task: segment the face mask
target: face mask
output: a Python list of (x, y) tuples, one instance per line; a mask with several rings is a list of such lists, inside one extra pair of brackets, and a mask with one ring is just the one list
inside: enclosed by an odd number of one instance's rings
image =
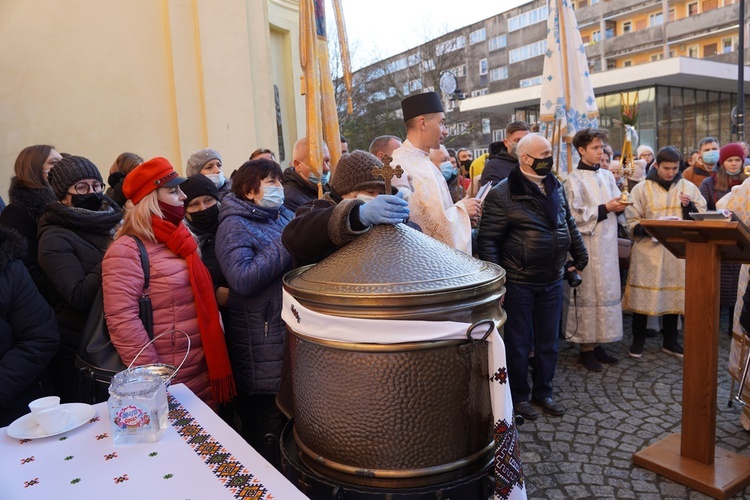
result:
[(440, 164), (439, 167), (442, 174), (446, 181), (449, 181), (453, 176), (457, 174), (457, 169), (454, 169), (452, 165), (449, 161), (447, 161)]
[(82, 195), (76, 194), (71, 196), (71, 204), (75, 207), (79, 208), (93, 211), (97, 211), (101, 208), (102, 202), (102, 193), (87, 193), (89, 194)]
[[(325, 172), (327, 173), (324, 173), (320, 180), (322, 185), (326, 185), (328, 183), (330, 175), (330, 172)], [(311, 183), (317, 185), (318, 183), (318, 176), (313, 173), (312, 172), (308, 178), (308, 179)]]
[(551, 156), (544, 158), (535, 158), (530, 156), (533, 160), (531, 167), (537, 175), (544, 176), (548, 175), (551, 171), (554, 163), (553, 157)]
[(224, 176), (223, 172), (221, 172), (217, 174), (203, 174), (213, 182), (217, 189), (219, 189), (225, 184), (226, 180), (225, 176)]
[(471, 158), (460, 162), (461, 166), (467, 171), (469, 170), (472, 162)]
[(256, 203), (262, 207), (269, 208), (278, 208), (283, 204), (284, 200), (284, 194), (283, 187), (271, 186), (264, 187), (264, 191), (263, 198)]
[(211, 233), (215, 233), (218, 227), (219, 205), (217, 204), (204, 210), (188, 214), (191, 225), (196, 228)]
[(185, 213), (184, 205), (180, 204), (179, 206), (170, 205), (165, 203), (161, 201), (158, 201), (158, 205), (162, 212), (164, 220), (165, 220), (175, 225), (179, 225), (183, 218)]
[(719, 159), (720, 155), (719, 151), (716, 150), (713, 150), (702, 153), (702, 159), (704, 164), (709, 165), (713, 165), (717, 163)]
[(364, 193), (360, 193), (356, 195), (356, 199), (358, 199), (362, 200), (366, 203), (375, 199), (375, 197)]

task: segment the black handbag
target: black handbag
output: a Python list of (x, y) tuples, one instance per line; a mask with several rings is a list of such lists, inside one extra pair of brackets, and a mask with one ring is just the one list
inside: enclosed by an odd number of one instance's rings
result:
[[(104, 316), (103, 291), (100, 289), (93, 303), (83, 330), (76, 357), (75, 364), (79, 371), (79, 395), (82, 401), (92, 404), (108, 400), (108, 388), (112, 378), (115, 374), (126, 369), (116, 349), (112, 344)], [(150, 338), (153, 339), (153, 317), (149, 291), (150, 276), (148, 255), (142, 241), (135, 236), (129, 234), (136, 242), (139, 249), (141, 262), (144, 275), (144, 287), (139, 302), (139, 316)]]

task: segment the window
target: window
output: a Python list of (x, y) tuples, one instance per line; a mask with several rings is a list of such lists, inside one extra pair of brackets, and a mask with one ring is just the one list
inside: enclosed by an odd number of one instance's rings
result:
[(509, 51), (509, 62), (513, 63), (521, 61), (542, 55), (547, 51), (547, 42), (546, 39), (524, 46)]
[(675, 50), (674, 49), (670, 49), (669, 52), (669, 57), (672, 58), (677, 56), (677, 54)]
[(434, 59), (428, 59), (430, 60), (422, 61), (422, 71), (425, 72), (435, 70), (436, 67)]
[(479, 61), (479, 74), (482, 75), (486, 75), (488, 72), (488, 63), (486, 58), (484, 58)]
[(459, 36), (455, 38), (450, 40), (440, 43), (435, 46), (435, 53), (439, 56), (459, 49), (465, 47), (466, 43), (466, 36)]
[(411, 80), (409, 83), (409, 88), (411, 92), (414, 92), (422, 89), (422, 84), (420, 80)]
[(522, 88), (528, 87), (536, 85), (541, 85), (544, 76), (541, 75), (534, 77), (520, 80), (519, 85)]
[(625, 60), (627, 61), (623, 61), (623, 67), (628, 67), (632, 66), (632, 60)]
[(461, 122), (448, 125), (447, 128), (449, 132), (449, 135), (459, 135), (464, 133), (468, 130), (468, 126), (467, 122)]
[(662, 60), (663, 58), (663, 53), (660, 53), (656, 54), (652, 54), (650, 57), (650, 61), (655, 61)]
[(699, 47), (698, 45), (695, 45), (688, 47), (687, 51), (688, 57), (693, 58), (699, 58)]
[(518, 30), (526, 26), (547, 20), (548, 16), (548, 8), (546, 5), (538, 8), (508, 19), (508, 31), (510, 32)]
[(466, 45), (466, 37), (464, 36), (458, 36), (456, 39), (456, 44), (457, 48), (464, 48)]
[(607, 65), (606, 63), (607, 70), (617, 69), (617, 61), (615, 60), (607, 60)]
[(717, 54), (717, 44), (715, 43), (711, 43), (713, 44), (708, 44), (704, 46), (704, 58), (713, 56)]
[(622, 23), (622, 33), (627, 33), (632, 31), (632, 23), (631, 21), (627, 21)]
[(483, 89), (473, 90), (471, 93), (471, 97), (476, 97), (486, 95), (490, 92), (488, 88), (481, 88)]
[(687, 16), (690, 17), (694, 16), (698, 14), (698, 2), (691, 2), (693, 3), (688, 3), (687, 8)]
[(496, 129), (492, 131), (492, 141), (494, 142), (498, 142), (504, 140), (506, 137), (506, 130), (504, 129)]
[(477, 158), (487, 153), (488, 153), (488, 148), (478, 148), (473, 150), (474, 156), (474, 158)]
[(462, 64), (462, 65), (454, 67), (449, 70), (448, 71), (452, 72), (457, 78), (462, 77), (466, 75), (466, 64)]
[(387, 69), (388, 73), (392, 73), (401, 70), (406, 69), (408, 65), (407, 58), (404, 57), (390, 63)]
[(397, 91), (396, 87), (393, 86), (388, 89), (387, 94), (388, 97), (394, 97), (397, 95)]
[(386, 95), (384, 91), (379, 91), (370, 95), (368, 99), (369, 102), (374, 102), (381, 101), (386, 99)]
[(380, 67), (375, 69), (366, 76), (366, 81), (369, 81), (368, 82), (381, 77), (385, 74), (386, 70), (384, 68)]
[(672, 22), (675, 21), (676, 17), (676, 15), (675, 8), (670, 8), (668, 11), (668, 22)]
[(409, 88), (409, 84), (408, 82), (403, 85), (403, 94), (405, 95), (409, 95), (410, 93)]
[(738, 44), (738, 37), (728, 37), (722, 39), (722, 53), (728, 53), (733, 52)]
[(469, 43), (472, 45), (486, 40), (486, 28), (481, 28), (481, 29), (471, 32), (469, 36)]
[(489, 118), (483, 118), (482, 121), (482, 133), (485, 134), (490, 134), (491, 132), (491, 123)]
[(490, 72), (490, 81), (497, 81), (509, 78), (508, 77), (508, 66), (501, 66), (503, 67), (492, 69)]
[(657, 26), (663, 24), (663, 14), (664, 13), (660, 12), (658, 13), (650, 14), (649, 17), (649, 26), (654, 27), (652, 26)]
[(507, 46), (507, 36), (503, 34), (492, 38), (489, 41), (489, 51), (493, 51)]
[(592, 38), (594, 42), (600, 42), (601, 40), (601, 34), (599, 30), (597, 30), (592, 33)]
[(413, 66), (419, 64), (420, 60), (420, 55), (419, 53), (415, 53), (408, 56), (408, 66)]

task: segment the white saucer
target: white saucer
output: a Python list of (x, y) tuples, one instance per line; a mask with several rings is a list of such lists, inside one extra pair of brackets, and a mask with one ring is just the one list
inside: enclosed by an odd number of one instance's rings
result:
[(69, 422), (67, 426), (59, 432), (51, 433), (45, 433), (35, 421), (32, 414), (30, 413), (17, 419), (7, 427), (7, 432), (9, 436), (19, 439), (38, 439), (58, 435), (74, 429), (82, 425), (87, 422), (96, 415), (96, 409), (91, 405), (80, 403), (70, 403), (59, 405), (69, 410)]

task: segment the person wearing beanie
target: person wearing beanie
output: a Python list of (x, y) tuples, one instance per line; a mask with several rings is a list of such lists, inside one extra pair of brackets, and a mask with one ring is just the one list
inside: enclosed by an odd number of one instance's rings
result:
[(237, 411), (242, 423), (241, 434), (263, 457), (276, 467), (281, 466), (278, 450), (278, 440), (287, 419), (275, 403), (279, 391), (286, 338), (285, 324), (281, 318), (282, 305), (282, 278), (292, 267), (292, 257), (281, 243), (281, 234), (294, 215), (285, 207), (281, 167), (275, 162), (263, 158), (245, 162), (236, 172), (233, 181), (232, 192), (222, 201), (219, 213), (219, 227), (216, 237), (216, 252), (219, 263), (229, 285), (229, 297), (227, 303), (227, 341), (230, 347), (238, 390)]
[(188, 177), (201, 173), (210, 179), (215, 185), (219, 192), (219, 200), (231, 192), (231, 181), (226, 178), (222, 170), (222, 158), (219, 152), (211, 148), (205, 148), (192, 152), (188, 159), (186, 172)]
[(717, 139), (713, 137), (705, 137), (700, 141), (698, 146), (699, 156), (692, 166), (685, 169), (682, 174), (684, 178), (699, 187), (705, 178), (709, 177), (719, 161), (720, 151), (720, 145)]
[(194, 174), (179, 186), (187, 197), (184, 201), (185, 211), (185, 223), (198, 240), (202, 260), (211, 274), (218, 304), (221, 308), (226, 305), (229, 291), (227, 281), (222, 272), (215, 253), (215, 239), (219, 223), (219, 210), (220, 206), (218, 190), (212, 181), (202, 174)]
[(408, 202), (395, 195), (398, 191), (394, 188), (391, 194), (385, 194), (385, 182), (380, 178), (375, 178), (372, 173), (373, 168), (381, 168), (383, 164), (376, 156), (364, 151), (354, 151), (341, 157), (331, 184), (331, 190), (320, 199), (308, 202), (299, 207), (295, 217), (285, 229), (282, 235), (283, 244), (295, 258), (295, 266), (318, 262), (339, 248), (347, 244), (366, 232), (375, 224), (398, 224), (406, 221), (409, 216)]
[(646, 173), (650, 169), (654, 162), (654, 153), (653, 149), (649, 146), (645, 145), (640, 145), (636, 150), (636, 159), (642, 160), (646, 162)]
[(57, 394), (66, 402), (81, 401), (82, 395), (78, 393), (78, 371), (74, 363), (79, 341), (90, 310), (101, 287), (101, 265), (104, 254), (111, 243), (122, 218), (120, 207), (112, 200), (102, 193), (104, 185), (98, 168), (89, 160), (81, 156), (66, 155), (48, 172), (48, 181), (58, 201), (48, 204), (39, 221), (38, 236), (38, 260), (40, 268), (54, 291), (50, 304), (55, 311), (61, 339), (60, 349), (50, 365), (50, 371)]
[[(406, 174), (392, 180), (393, 185), (398, 188), (409, 203), (412, 220), (424, 229), (425, 234), (467, 254), (472, 256), (472, 228), (480, 219), (481, 201), (475, 198), (465, 198), (454, 204), (451, 198), (447, 183), (428, 157), (430, 149), (437, 149), (448, 134), (445, 124), (445, 115), (439, 95), (433, 91), (410, 96), (403, 100), (401, 104), (407, 133), (407, 137), (402, 146), (394, 151), (392, 165), (399, 165)], [(464, 161), (459, 150), (458, 158), (459, 162)]]
[(200, 398), (215, 410), (218, 404), (229, 403), (235, 394), (234, 380), (210, 273), (200, 259), (197, 243), (183, 222), (186, 196), (179, 186), (186, 180), (180, 177), (166, 158), (158, 157), (144, 162), (127, 175), (123, 184), (123, 194), (128, 200), (124, 220), (115, 240), (106, 252), (102, 266), (104, 309), (111, 340), (126, 366), (151, 339), (139, 315), (139, 301), (144, 291), (144, 276), (139, 248), (134, 236), (140, 239), (146, 250), (150, 272), (149, 295), (152, 302), (153, 334), (182, 331), (191, 339), (190, 349), (182, 333), (157, 338), (138, 356), (137, 365), (160, 363), (178, 365), (186, 355), (186, 360), (174, 379), (174, 383), (184, 383)]

